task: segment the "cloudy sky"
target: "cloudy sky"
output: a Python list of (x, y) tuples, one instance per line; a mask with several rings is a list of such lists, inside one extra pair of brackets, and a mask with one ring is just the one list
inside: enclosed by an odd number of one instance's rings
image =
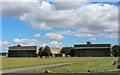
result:
[[(91, 43), (110, 43), (113, 45), (118, 44), (118, 2), (90, 2), (86, 0), (83, 0), (86, 2), (52, 2), (33, 0), (23, 0), (27, 2), (20, 2), (16, 0), (13, 2), (2, 2), (2, 5), (0, 4), (2, 7), (2, 11), (1, 9), (0, 12), (2, 16), (2, 37), (0, 41), (0, 46), (2, 46), (2, 50), (0, 47), (0, 50), (7, 51), (8, 46), (11, 46), (19, 44), (24, 45), (28, 45), (43, 46), (43, 47), (47, 45), (54, 48), (60, 47), (61, 48), (64, 46), (74, 46), (74, 44), (84, 44), (88, 41), (91, 41)], [(29, 1), (33, 1), (34, 2), (29, 2)]]

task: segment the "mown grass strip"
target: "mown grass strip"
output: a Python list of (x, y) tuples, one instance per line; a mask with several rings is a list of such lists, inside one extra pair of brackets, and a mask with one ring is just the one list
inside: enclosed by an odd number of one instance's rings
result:
[(75, 64), (65, 66), (57, 67), (56, 67), (45, 69), (33, 70), (33, 72), (43, 72), (47, 70), (47, 71), (54, 72), (59, 72), (64, 73), (62, 72), (67, 73), (69, 72), (72, 73), (76, 72), (74, 73), (79, 72), (77, 73), (82, 72), (88, 72), (88, 70), (95, 70), (97, 72), (110, 70), (117, 69), (117, 65), (113, 65), (113, 62), (117, 60), (117, 58), (110, 58), (112, 57), (107, 58), (103, 57), (102, 59), (101, 57), (99, 58), (93, 59), (95, 60), (89, 59), (92, 61), (83, 62), (73, 63)]

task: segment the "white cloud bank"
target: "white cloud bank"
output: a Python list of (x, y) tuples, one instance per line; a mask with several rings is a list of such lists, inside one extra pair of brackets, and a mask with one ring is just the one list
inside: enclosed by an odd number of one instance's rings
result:
[[(87, 5), (89, 2), (86, 0), (81, 0), (84, 2), (76, 2), (74, 1), (70, 2), (70, 0), (66, 2), (53, 2), (53, 6), (54, 5), (56, 9), (61, 10), (72, 9), (81, 7), (83, 5)], [(66, 1), (67, 0), (65, 0), (65, 1)]]
[(10, 43), (11, 42), (4, 40), (6, 41), (0, 41), (0, 52), (7, 52), (8, 51), (8, 47), (20, 44), (20, 45), (25, 46), (37, 46), (42, 47), (49, 46), (51, 48), (58, 48), (62, 47), (62, 43), (56, 42), (58, 41), (53, 41), (46, 43), (40, 41), (35, 39), (20, 39), (16, 38), (12, 40), (14, 41)]
[(17, 44), (28, 46), (38, 46), (42, 47), (40, 46), (44, 47), (48, 45), (50, 47), (57, 48), (58, 47), (62, 47), (62, 43), (58, 43), (57, 41), (53, 41), (48, 43), (45, 43), (35, 39), (19, 39), (17, 38), (13, 40), (14, 44), (18, 45)]
[(62, 34), (52, 33), (46, 33), (44, 37), (43, 35), (43, 38), (51, 40), (63, 40), (64, 36), (60, 35)]
[(8, 49), (8, 47), (13, 45), (13, 44), (6, 40), (2, 41), (0, 41), (0, 52), (6, 52)]
[[(46, 36), (45, 34), (44, 38), (52, 40), (63, 40), (64, 36), (61, 34), (68, 35), (73, 35), (79, 37), (93, 37), (97, 35), (98, 36), (105, 36), (108, 38), (117, 38), (118, 35), (116, 35), (118, 31), (118, 6), (107, 4), (101, 4), (99, 3), (95, 4), (77, 3), (63, 3), (59, 2), (58, 4), (57, 2), (50, 4), (52, 3), (46, 2), (44, 1), (40, 3), (38, 0), (24, 0), (22, 3), (21, 0), (14, 0), (14, 2), (10, 2), (3, 0), (4, 1), (2, 4), (2, 14), (7, 17), (19, 18), (21, 21), (30, 23), (29, 26), (30, 26), (34, 29), (43, 30), (55, 30), (55, 28), (60, 28), (65, 30), (63, 31), (56, 30), (56, 33), (46, 33)], [(58, 43), (57, 41), (53, 41), (49, 43), (44, 43), (35, 39), (17, 39), (17, 38), (13, 40), (15, 44), (30, 45), (38, 45), (42, 46), (49, 45), (54, 47), (58, 47), (62, 45), (62, 43)], [(9, 45), (12, 45), (7, 41), (0, 41), (0, 46), (2, 45), (4, 50), (6, 50)], [(110, 35), (104, 35), (104, 33), (113, 33)], [(71, 31), (67, 29), (73, 29), (76, 31)], [(94, 39), (96, 38), (92, 39), (90, 40), (96, 40)], [(32, 1), (34, 2), (29, 2)]]
[[(87, 4), (83, 2), (84, 3), (74, 3), (68, 2), (64, 3), (60, 2), (55, 2), (51, 4), (52, 3), (46, 2), (44, 1), (40, 3), (41, 2), (35, 1), (37, 2), (30, 2), (32, 3), (26, 2), (21, 2), (23, 3), (15, 2), (17, 3), (12, 2), (8, 3), (3, 3), (3, 14), (7, 16), (8, 17), (19, 17), (19, 19), (25, 22), (29, 22), (30, 23), (29, 26), (30, 26), (34, 29), (43, 30), (55, 30), (55, 28), (61, 28), (66, 30), (71, 28), (76, 30), (73, 35), (80, 37), (83, 36), (92, 36), (94, 35), (90, 33), (112, 33), (117, 33), (118, 31), (118, 7), (114, 5), (106, 4), (96, 3), (98, 4)], [(69, 33), (71, 34), (70, 31)]]
[(38, 2), (38, 0), (2, 0), (2, 2)]

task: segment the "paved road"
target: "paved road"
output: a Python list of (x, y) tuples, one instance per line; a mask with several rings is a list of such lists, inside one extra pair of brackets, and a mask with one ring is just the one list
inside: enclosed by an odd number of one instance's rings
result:
[[(60, 63), (47, 65), (34, 66), (30, 67), (18, 68), (12, 69), (8, 69), (2, 70), (2, 73), (30, 73), (31, 70), (42, 69), (53, 67), (63, 66), (68, 65), (79, 62), (87, 62), (89, 60), (85, 61), (77, 61), (64, 63)], [(90, 59), (89, 61), (91, 61)], [(1, 70), (0, 69), (0, 71), (1, 71)]]
[(28, 71), (38, 69), (43, 69), (47, 68), (60, 66), (69, 65), (73, 63), (74, 62), (70, 62), (66, 63), (61, 63), (55, 64), (45, 65), (35, 66), (22, 68), (10, 69), (2, 70), (2, 73), (26, 73)]

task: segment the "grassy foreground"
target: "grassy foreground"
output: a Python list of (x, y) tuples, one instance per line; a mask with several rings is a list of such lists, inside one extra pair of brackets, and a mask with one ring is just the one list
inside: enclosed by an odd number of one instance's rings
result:
[(14, 58), (2, 57), (2, 69), (7, 69), (16, 68), (27, 67), (34, 66), (45, 65), (52, 64), (61, 63), (68, 62), (79, 61), (83, 61), (97, 59), (95, 56), (95, 58), (93, 57), (71, 57), (67, 58), (69, 57), (65, 58), (36, 58), (38, 57), (34, 58)]
[(88, 70), (95, 70), (95, 72), (104, 71), (110, 70), (117, 69), (117, 65), (113, 65), (113, 62), (117, 60), (117, 58), (107, 57), (102, 57), (104, 58), (100, 57), (99, 58), (95, 57), (97, 58), (92, 57), (90, 57), (96, 60), (93, 60), (89, 59), (91, 60), (87, 62), (83, 62), (75, 63), (71, 65), (64, 66), (58, 67), (49, 68), (47, 69), (33, 70), (33, 72), (45, 72), (46, 70), (52, 72), (62, 72), (63, 73), (64, 72), (66, 73), (71, 72), (69, 73), (74, 72), (76, 73), (79, 72), (77, 73), (82, 72), (88, 72)]

